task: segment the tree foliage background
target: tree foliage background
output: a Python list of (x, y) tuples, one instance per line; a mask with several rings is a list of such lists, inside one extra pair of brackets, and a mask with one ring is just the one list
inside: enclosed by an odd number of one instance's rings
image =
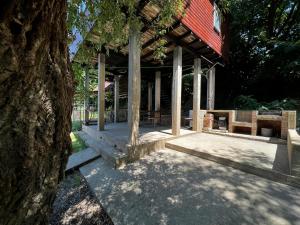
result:
[(234, 102), (233, 99), (240, 95), (250, 95), (259, 101), (269, 101), (280, 100), (288, 98), (300, 99), (300, 9), (298, 0), (232, 0), (227, 2), (228, 12), (225, 16), (228, 21), (230, 28), (229, 39), (230, 37), (230, 47), (229, 62), (224, 70), (219, 71), (216, 88), (218, 105), (225, 107), (232, 107)]
[[(219, 68), (217, 72), (216, 103), (219, 108), (229, 108), (235, 107), (235, 98), (241, 95), (250, 96), (260, 102), (269, 102), (292, 98), (300, 99), (300, 9), (298, 0), (219, 0), (217, 2), (223, 14), (223, 19), (229, 26), (230, 53), (225, 69)], [(102, 40), (93, 49), (99, 49), (104, 47), (108, 53), (112, 50), (108, 46), (127, 43), (129, 27), (133, 26), (138, 28), (142, 26), (141, 18), (136, 15), (138, 8), (136, 1), (132, 0), (114, 1), (93, 1), (69, 0), (69, 30), (71, 34), (75, 27), (83, 36), (87, 34), (87, 29), (95, 25), (102, 34)], [(163, 13), (152, 25), (156, 27), (157, 35), (163, 34), (165, 26), (177, 10), (182, 10), (183, 0), (170, 1), (158, 0), (151, 0), (152, 4), (159, 4)], [(88, 49), (83, 51), (83, 58), (88, 59), (87, 55), (92, 54)], [(100, 11), (104, 13), (99, 17)], [(97, 23), (93, 22), (97, 19)], [(158, 51), (157, 55), (161, 55)]]

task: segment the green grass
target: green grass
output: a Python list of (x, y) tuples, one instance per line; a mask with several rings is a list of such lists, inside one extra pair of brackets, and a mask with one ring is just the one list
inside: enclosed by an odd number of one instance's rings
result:
[(88, 147), (86, 145), (85, 143), (77, 134), (72, 132), (70, 135), (72, 142), (73, 153), (79, 152), (80, 151)]
[(82, 122), (80, 121), (73, 121), (72, 124), (72, 131), (80, 131), (82, 128)]

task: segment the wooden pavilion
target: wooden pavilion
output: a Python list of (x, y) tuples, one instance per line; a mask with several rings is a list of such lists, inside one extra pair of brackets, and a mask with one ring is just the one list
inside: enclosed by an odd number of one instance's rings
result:
[[(155, 31), (151, 28), (151, 24), (156, 20), (161, 10), (155, 5), (151, 4), (147, 1), (140, 1), (138, 8), (138, 15), (141, 16), (144, 26), (139, 32), (134, 31), (130, 32), (129, 41), (127, 46), (115, 46), (119, 49), (118, 53), (114, 52), (107, 57), (102, 51), (93, 60), (94, 66), (98, 66), (98, 131), (105, 130), (105, 77), (108, 73), (115, 77), (114, 111), (116, 116), (119, 109), (119, 75), (128, 76), (128, 127), (129, 131), (128, 140), (128, 145), (135, 146), (138, 142), (141, 96), (141, 79), (149, 77), (155, 77), (155, 111), (159, 112), (161, 108), (161, 77), (172, 69), (172, 99), (171, 103), (172, 125), (172, 135), (176, 136), (180, 134), (182, 78), (184, 65), (193, 65), (192, 69), (194, 74), (193, 82), (193, 111), (192, 122), (194, 131), (200, 131), (200, 110), (201, 88), (201, 79), (204, 67), (207, 71), (207, 109), (214, 109), (215, 95), (215, 80), (216, 66), (224, 64), (224, 58), (226, 58), (226, 45), (224, 44), (225, 34), (225, 26), (221, 24), (220, 13), (214, 1), (210, 0), (191, 0), (187, 2), (185, 15), (182, 17), (175, 17), (167, 30), (166, 34), (162, 36), (156, 36)], [(166, 58), (163, 65), (154, 58), (153, 54), (162, 39), (166, 41)], [(101, 33), (96, 30), (92, 29), (91, 30), (81, 45), (91, 46), (91, 43), (97, 43), (101, 38)], [(88, 74), (86, 74), (86, 88), (88, 88)], [(76, 54), (72, 61), (77, 61)], [(86, 100), (84, 105), (88, 106), (88, 100)], [(139, 40), (141, 40), (141, 45), (138, 44)], [(88, 109), (86, 113), (88, 116)]]

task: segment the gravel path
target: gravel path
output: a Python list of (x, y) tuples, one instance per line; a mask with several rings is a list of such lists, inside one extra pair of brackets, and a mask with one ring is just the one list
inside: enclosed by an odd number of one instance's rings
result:
[(76, 172), (67, 176), (65, 179), (60, 185), (53, 207), (53, 213), (50, 218), (50, 225), (113, 225), (112, 221), (89, 189), (86, 182), (79, 172)]

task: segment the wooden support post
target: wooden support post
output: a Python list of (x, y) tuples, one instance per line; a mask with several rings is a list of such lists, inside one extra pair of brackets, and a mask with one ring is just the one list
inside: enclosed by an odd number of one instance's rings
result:
[(98, 54), (98, 130), (102, 131), (103, 129), (104, 131), (105, 115), (105, 55), (101, 54)]
[(214, 110), (215, 100), (215, 67), (214, 67), (209, 70), (207, 81), (207, 109), (210, 110)]
[(159, 71), (158, 70), (155, 74), (155, 110), (156, 112), (160, 112), (160, 108), (161, 92), (161, 72)]
[(114, 83), (114, 123), (117, 123), (118, 121), (119, 104), (119, 82), (120, 78), (119, 76), (115, 76)]
[(148, 112), (150, 113), (152, 110), (152, 83), (150, 82), (148, 82)]
[(194, 61), (194, 70), (193, 89), (193, 123), (192, 127), (193, 131), (195, 131), (200, 132), (201, 130), (200, 111), (201, 101), (201, 73), (202, 75), (201, 66), (201, 60), (200, 58), (196, 58)]
[(182, 79), (182, 47), (178, 46), (174, 49), (173, 64), (173, 72), (172, 93), (172, 134), (176, 136), (180, 135), (181, 121), (181, 99)]
[(138, 144), (139, 125), (140, 115), (141, 81), (140, 55), (140, 48), (139, 44), (140, 34), (138, 30), (130, 30), (129, 39), (129, 64), (128, 87), (128, 117), (129, 135), (129, 139), (128, 141), (129, 145), (134, 146)]
[(84, 122), (87, 126), (89, 122), (89, 77), (88, 68), (86, 65), (85, 69), (84, 73), (85, 73), (84, 92)]

